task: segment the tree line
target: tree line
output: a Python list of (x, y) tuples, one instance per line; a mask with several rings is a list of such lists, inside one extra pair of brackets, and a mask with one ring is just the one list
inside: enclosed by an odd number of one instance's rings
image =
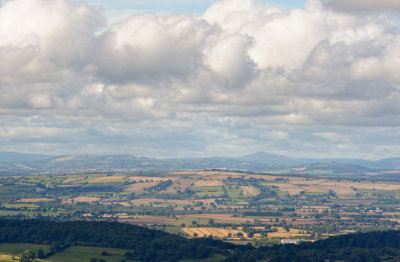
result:
[(362, 262), (397, 261), (400, 257), (400, 231), (387, 231), (350, 234), (313, 242), (304, 242), (298, 245), (278, 245), (255, 248), (250, 245), (236, 245), (209, 238), (203, 238), (189, 239), (159, 231), (122, 223), (91, 221), (93, 222), (79, 221), (58, 222), (33, 220), (12, 220), (0, 219), (0, 243), (28, 243), (52, 245), (51, 252), (56, 252), (72, 245), (81, 245), (117, 248), (129, 250), (126, 254), (127, 259), (139, 261), (178, 261), (185, 258), (190, 259), (201, 259), (210, 257), (214, 252), (226, 256), (225, 262), (246, 262), (267, 261), (271, 262), (290, 261), (343, 261)]
[[(220, 253), (229, 254), (229, 250), (233, 250), (239, 247), (235, 245), (212, 239), (205, 238), (193, 239), (189, 239), (159, 231), (122, 223), (91, 221), (93, 222), (77, 221), (60, 222), (31, 220), (12, 220), (0, 219), (0, 243), (24, 243), (45, 244), (60, 248), (67, 247), (71, 245), (81, 245), (116, 248), (130, 250), (126, 255), (127, 259), (143, 261), (177, 261), (184, 258), (195, 259), (200, 259), (209, 257), (214, 253)], [(54, 247), (54, 252), (58, 251)]]

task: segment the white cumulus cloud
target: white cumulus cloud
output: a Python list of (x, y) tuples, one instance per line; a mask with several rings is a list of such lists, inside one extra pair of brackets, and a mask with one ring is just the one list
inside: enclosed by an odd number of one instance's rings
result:
[[(368, 133), (362, 129), (384, 128), (386, 133), (400, 126), (399, 102), (400, 96), (399, 60), (400, 44), (400, 18), (388, 10), (398, 9), (398, 1), (340, 1), (310, 0), (304, 9), (283, 11), (264, 2), (252, 0), (225, 0), (214, 2), (203, 14), (137, 14), (108, 25), (103, 12), (86, 4), (65, 0), (8, 0), (0, 10), (0, 125), (3, 129), (0, 141), (7, 148), (18, 148), (18, 132), (6, 127), (14, 125), (28, 127), (42, 125), (59, 131), (73, 129), (79, 130), (70, 149), (76, 148), (82, 143), (81, 150), (110, 149), (124, 145), (128, 148), (142, 149), (146, 146), (148, 154), (164, 154), (178, 145), (180, 152), (213, 154), (219, 144), (232, 142), (227, 149), (245, 153), (254, 150), (270, 150), (280, 152), (297, 152), (303, 149), (328, 152), (326, 147), (311, 142), (316, 138), (327, 146), (337, 139), (329, 127), (343, 127), (336, 134), (344, 142), (360, 136), (351, 146), (355, 151), (369, 153), (372, 147), (383, 148), (390, 142), (373, 139), (378, 133)], [(24, 144), (32, 137), (31, 143), (46, 148), (64, 147), (55, 140), (45, 147), (46, 139), (28, 134)], [(364, 15), (352, 10), (378, 10)], [(394, 131), (390, 139), (397, 139)], [(365, 146), (366, 141), (370, 141), (370, 147)]]

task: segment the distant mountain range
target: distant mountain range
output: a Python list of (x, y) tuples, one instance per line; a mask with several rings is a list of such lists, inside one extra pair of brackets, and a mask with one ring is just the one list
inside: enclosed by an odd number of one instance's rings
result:
[(259, 152), (241, 157), (178, 158), (172, 159), (161, 159), (137, 157), (128, 154), (116, 155), (104, 155), (82, 154), (58, 156), (54, 156), (33, 154), (27, 154), (12, 152), (0, 152), (0, 174), (17, 174), (21, 175), (38, 174), (54, 174), (80, 172), (124, 172), (147, 171), (195, 170), (212, 169), (225, 169), (258, 172), (284, 173), (291, 174), (328, 176), (334, 175), (358, 177), (369, 176), (373, 175), (378, 176), (388, 174), (391, 176), (400, 176), (400, 172), (392, 171), (400, 168), (400, 158), (391, 158), (374, 161), (358, 159), (328, 159), (294, 158), (263, 152)]
[(346, 164), (363, 166), (372, 169), (400, 169), (400, 158), (390, 158), (378, 160), (347, 159), (327, 159), (305, 158), (294, 158), (263, 152), (258, 152), (253, 154), (244, 156), (239, 158), (241, 160), (271, 165), (275, 165), (289, 167), (294, 167), (302, 165), (310, 164), (325, 163), (339, 163)]

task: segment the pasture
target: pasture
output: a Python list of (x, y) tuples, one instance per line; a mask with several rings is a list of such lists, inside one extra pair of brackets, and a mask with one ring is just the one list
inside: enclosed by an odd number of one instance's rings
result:
[(129, 192), (142, 192), (147, 189), (150, 188), (157, 186), (160, 183), (158, 182), (146, 182), (140, 183), (141, 182), (133, 184), (132, 184), (126, 187), (125, 187), (124, 191)]
[[(90, 258), (104, 259), (108, 262), (119, 262), (125, 260), (124, 255), (126, 250), (110, 248), (89, 247), (81, 246), (74, 246), (57, 253), (47, 259), (55, 262), (88, 262)], [(102, 256), (102, 251), (106, 251), (107, 256)]]
[(176, 180), (174, 179), (173, 183), (167, 188), (157, 193), (160, 194), (178, 194), (178, 192), (183, 192), (188, 188), (194, 185), (195, 182), (196, 184), (196, 180), (194, 179), (182, 179)]
[(7, 254), (15, 255), (19, 255), (20, 254), (26, 250), (30, 250), (36, 253), (41, 249), (46, 253), (50, 252), (50, 246), (46, 245), (33, 244), (21, 243), (1, 243), (0, 246), (0, 253)]
[(256, 196), (260, 194), (260, 190), (253, 186), (241, 186), (243, 196)]

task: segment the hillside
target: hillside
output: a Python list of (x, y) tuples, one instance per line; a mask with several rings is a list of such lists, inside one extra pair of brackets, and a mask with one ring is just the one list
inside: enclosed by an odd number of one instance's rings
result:
[(178, 261), (182, 259), (204, 259), (209, 257), (214, 253), (222, 254), (227, 257), (224, 262), (286, 261), (294, 261), (298, 262), (305, 261), (396, 261), (400, 256), (400, 231), (392, 231), (361, 233), (339, 236), (315, 242), (305, 242), (298, 245), (276, 245), (269, 247), (263, 247), (256, 249), (249, 245), (241, 246), (226, 243), (208, 238), (188, 239), (159, 231), (147, 229), (127, 224), (99, 222), (85, 222), (81, 221), (67, 222), (55, 222), (31, 220), (8, 220), (0, 219), (0, 243), (19, 243), (52, 244), (52, 249), (44, 256), (47, 257), (75, 245), (83, 244), (107, 248), (119, 248), (131, 250), (125, 254), (126, 259), (141, 261)]
[(241, 247), (219, 241), (205, 238), (191, 240), (164, 232), (121, 223), (93, 222), (76, 221), (68, 222), (56, 222), (33, 220), (8, 220), (0, 219), (0, 243), (22, 243), (51, 244), (53, 247), (50, 254), (45, 254), (48, 256), (76, 244), (82, 244), (91, 246), (117, 248), (130, 250), (133, 251), (126, 255), (130, 260), (149, 261), (177, 261), (184, 258), (195, 259), (200, 259), (210, 257), (212, 253), (222, 253), (226, 250), (233, 250)]
[(232, 255), (227, 258), (225, 262), (261, 261), (283, 261), (294, 262), (317, 261), (369, 261), (373, 262), (384, 261), (399, 261), (400, 255), (400, 231), (384, 231), (382, 232), (358, 233), (334, 237), (314, 242), (304, 242), (298, 245), (275, 245), (271, 247), (263, 247), (256, 249), (238, 250)]
[(236, 158), (232, 157), (184, 158), (158, 159), (154, 158), (136, 157), (128, 154), (116, 155), (105, 155), (81, 154), (58, 156), (35, 155), (15, 153), (0, 153), (0, 175), (62, 174), (67, 173), (108, 172), (162, 171), (177, 171), (192, 170), (215, 169), (239, 170), (248, 172), (290, 174), (315, 176), (316, 175), (328, 175), (361, 178), (369, 178), (369, 174), (380, 175), (379, 178), (385, 179), (398, 177), (395, 172), (382, 172), (389, 170), (395, 170), (400, 168), (400, 158), (395, 158), (378, 160), (374, 161), (354, 159), (327, 159), (293, 158), (262, 152), (258, 152), (254, 154)]

